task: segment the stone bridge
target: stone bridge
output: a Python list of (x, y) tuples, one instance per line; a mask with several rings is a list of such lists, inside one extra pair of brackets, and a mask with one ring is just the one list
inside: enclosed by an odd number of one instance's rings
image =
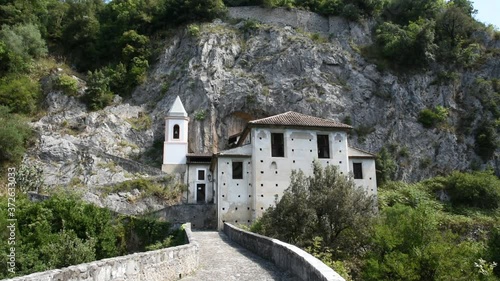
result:
[(224, 224), (224, 232), (206, 231), (192, 232), (190, 224), (185, 224), (186, 236), (188, 244), (180, 246), (96, 261), (89, 263), (72, 266), (65, 268), (36, 273), (7, 280), (16, 281), (117, 281), (166, 281), (175, 280), (226, 281), (274, 280), (307, 281), (311, 280), (326, 281), (345, 281), (342, 277), (317, 259), (298, 248), (292, 245), (273, 239), (242, 230), (229, 224)]

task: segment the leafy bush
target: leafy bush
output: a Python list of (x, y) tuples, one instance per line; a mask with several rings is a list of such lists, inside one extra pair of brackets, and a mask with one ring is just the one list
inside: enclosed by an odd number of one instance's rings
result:
[(193, 37), (198, 37), (200, 34), (200, 26), (195, 24), (192, 24), (188, 25), (188, 34)]
[(472, 266), (485, 251), (482, 243), (467, 240), (463, 241), (449, 231), (442, 232), (438, 227), (439, 223), (434, 209), (424, 204), (419, 204), (413, 207), (397, 204), (383, 210), (380, 222), (376, 225), (372, 240), (371, 251), (368, 252), (363, 272), (363, 280), (458, 280), (462, 278), (469, 280), (480, 280), (480, 273)]
[(3, 25), (0, 31), (0, 39), (7, 46), (9, 50), (22, 57), (27, 59), (32, 58), (38, 58), (47, 55), (47, 49), (45, 41), (42, 38), (39, 29), (35, 25), (31, 24), (25, 24), (23, 25), (17, 25), (13, 26)]
[[(153, 218), (123, 217), (114, 218), (109, 210), (100, 208), (90, 204), (84, 203), (75, 197), (67, 194), (56, 194), (47, 200), (40, 202), (31, 202), (24, 197), (16, 197), (16, 206), (17, 232), (16, 239), (16, 275), (22, 275), (81, 263), (149, 249), (149, 245), (168, 240), (160, 246), (170, 246), (184, 243), (182, 231), (170, 231), (170, 223), (159, 221)], [(7, 226), (7, 197), (0, 197), (0, 227), (5, 230)], [(7, 244), (8, 239), (1, 239), (0, 244), (0, 250), (5, 253), (11, 246)], [(0, 278), (14, 277), (7, 272), (7, 267), (0, 267)], [(0, 262), (6, 264), (8, 255), (0, 255)]]
[(195, 112), (194, 117), (195, 120), (199, 121), (203, 121), (207, 117), (207, 113), (206, 110), (202, 109), (204, 110), (199, 110)]
[(414, 22), (420, 19), (434, 19), (443, 7), (444, 2), (439, 0), (396, 0), (394, 1), (388, 1), (389, 4), (385, 7), (384, 16), (393, 22), (401, 25), (405, 25), (412, 21)]
[(10, 75), (0, 79), (0, 104), (9, 107), (13, 113), (23, 113), (28, 114), (32, 113), (36, 110), (40, 94), (40, 87), (38, 83), (34, 82), (27, 76), (14, 75)]
[(30, 165), (22, 164), (16, 172), (15, 177), (16, 182), (16, 186), (18, 187), (21, 192), (25, 193), (29, 191), (34, 191), (38, 193), (42, 192), (44, 182), (43, 175), (43, 170), (40, 166), (36, 165)]
[(441, 106), (437, 106), (433, 109), (429, 109), (429, 108), (424, 109), (419, 113), (418, 120), (425, 128), (430, 128), (441, 122), (445, 121), (448, 115), (448, 110), (445, 108)]
[(434, 42), (434, 22), (428, 20), (420, 19), (413, 22), (409, 22), (407, 26), (402, 26), (389, 22), (385, 22), (379, 25), (376, 30), (376, 39), (377, 43), (380, 47), (381, 54), (385, 57), (391, 60), (395, 64), (406, 67), (421, 67), (434, 60), (434, 55), (437, 47)]
[(27, 69), (28, 65), (27, 60), (12, 51), (4, 42), (0, 41), (0, 73), (10, 73), (8, 72), (16, 73), (21, 72)]
[(114, 95), (110, 90), (109, 86), (110, 78), (105, 76), (105, 74), (101, 70), (97, 70), (93, 72), (88, 71), (86, 95), (83, 98), (91, 110), (98, 110), (110, 105), (113, 100)]
[(61, 74), (63, 75), (58, 76), (55, 82), (55, 85), (56, 89), (62, 90), (65, 94), (72, 96), (72, 95), (76, 95), (78, 91), (78, 84), (77, 80), (70, 76), (66, 74)]
[(480, 172), (466, 173), (454, 172), (448, 179), (445, 187), (451, 197), (451, 201), (454, 205), (461, 206), (476, 207), (486, 209), (495, 209), (500, 207), (500, 180), (491, 172)]
[(497, 132), (494, 126), (488, 123), (484, 123), (475, 131), (475, 150), (478, 155), (485, 161), (486, 161), (492, 158), (497, 148), (499, 147), (500, 143)]
[(149, 129), (152, 125), (152, 121), (150, 116), (147, 114), (141, 112), (137, 118), (133, 118), (127, 119), (127, 122), (129, 122), (134, 130), (136, 130), (140, 131)]
[(488, 243), (488, 249), (489, 259), (497, 262), (497, 266), (494, 268), (494, 272), (497, 277), (500, 277), (500, 268), (499, 263), (500, 265), (500, 226), (497, 226), (492, 230), (490, 235), (491, 237)]
[(17, 115), (10, 113), (8, 108), (0, 105), (0, 124), (3, 124), (0, 127), (0, 164), (7, 162), (15, 163), (20, 161), (25, 151), (25, 145), (31, 134), (31, 129), (22, 118)]

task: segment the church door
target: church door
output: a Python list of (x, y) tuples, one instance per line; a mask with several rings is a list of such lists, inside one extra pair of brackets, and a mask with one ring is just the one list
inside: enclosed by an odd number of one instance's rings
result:
[(205, 193), (206, 185), (204, 184), (197, 184), (197, 192), (196, 197), (197, 203), (205, 203)]

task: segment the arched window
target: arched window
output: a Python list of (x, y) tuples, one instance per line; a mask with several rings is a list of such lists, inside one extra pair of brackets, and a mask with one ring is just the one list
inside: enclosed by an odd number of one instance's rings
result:
[(173, 130), (173, 139), (179, 139), (180, 133), (180, 129), (179, 125), (174, 125)]

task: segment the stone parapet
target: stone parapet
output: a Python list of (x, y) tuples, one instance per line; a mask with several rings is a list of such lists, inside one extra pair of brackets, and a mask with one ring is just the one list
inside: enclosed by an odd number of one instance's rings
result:
[(307, 281), (346, 281), (341, 276), (332, 269), (316, 258), (297, 247), (283, 242), (279, 240), (270, 238), (240, 229), (225, 222), (223, 231), (231, 240), (260, 256), (271, 261), (277, 266), (283, 270), (291, 272), (302, 280)]
[(66, 268), (58, 269), (35, 273), (28, 275), (5, 280), (16, 281), (64, 281), (68, 280), (75, 281), (98, 281), (102, 280), (113, 281), (162, 281), (177, 280), (186, 275), (193, 272), (197, 269), (199, 262), (199, 245), (193, 238), (191, 231), (191, 226), (189, 222), (183, 226), (188, 244), (175, 247), (111, 258), (88, 263), (71, 266)]

